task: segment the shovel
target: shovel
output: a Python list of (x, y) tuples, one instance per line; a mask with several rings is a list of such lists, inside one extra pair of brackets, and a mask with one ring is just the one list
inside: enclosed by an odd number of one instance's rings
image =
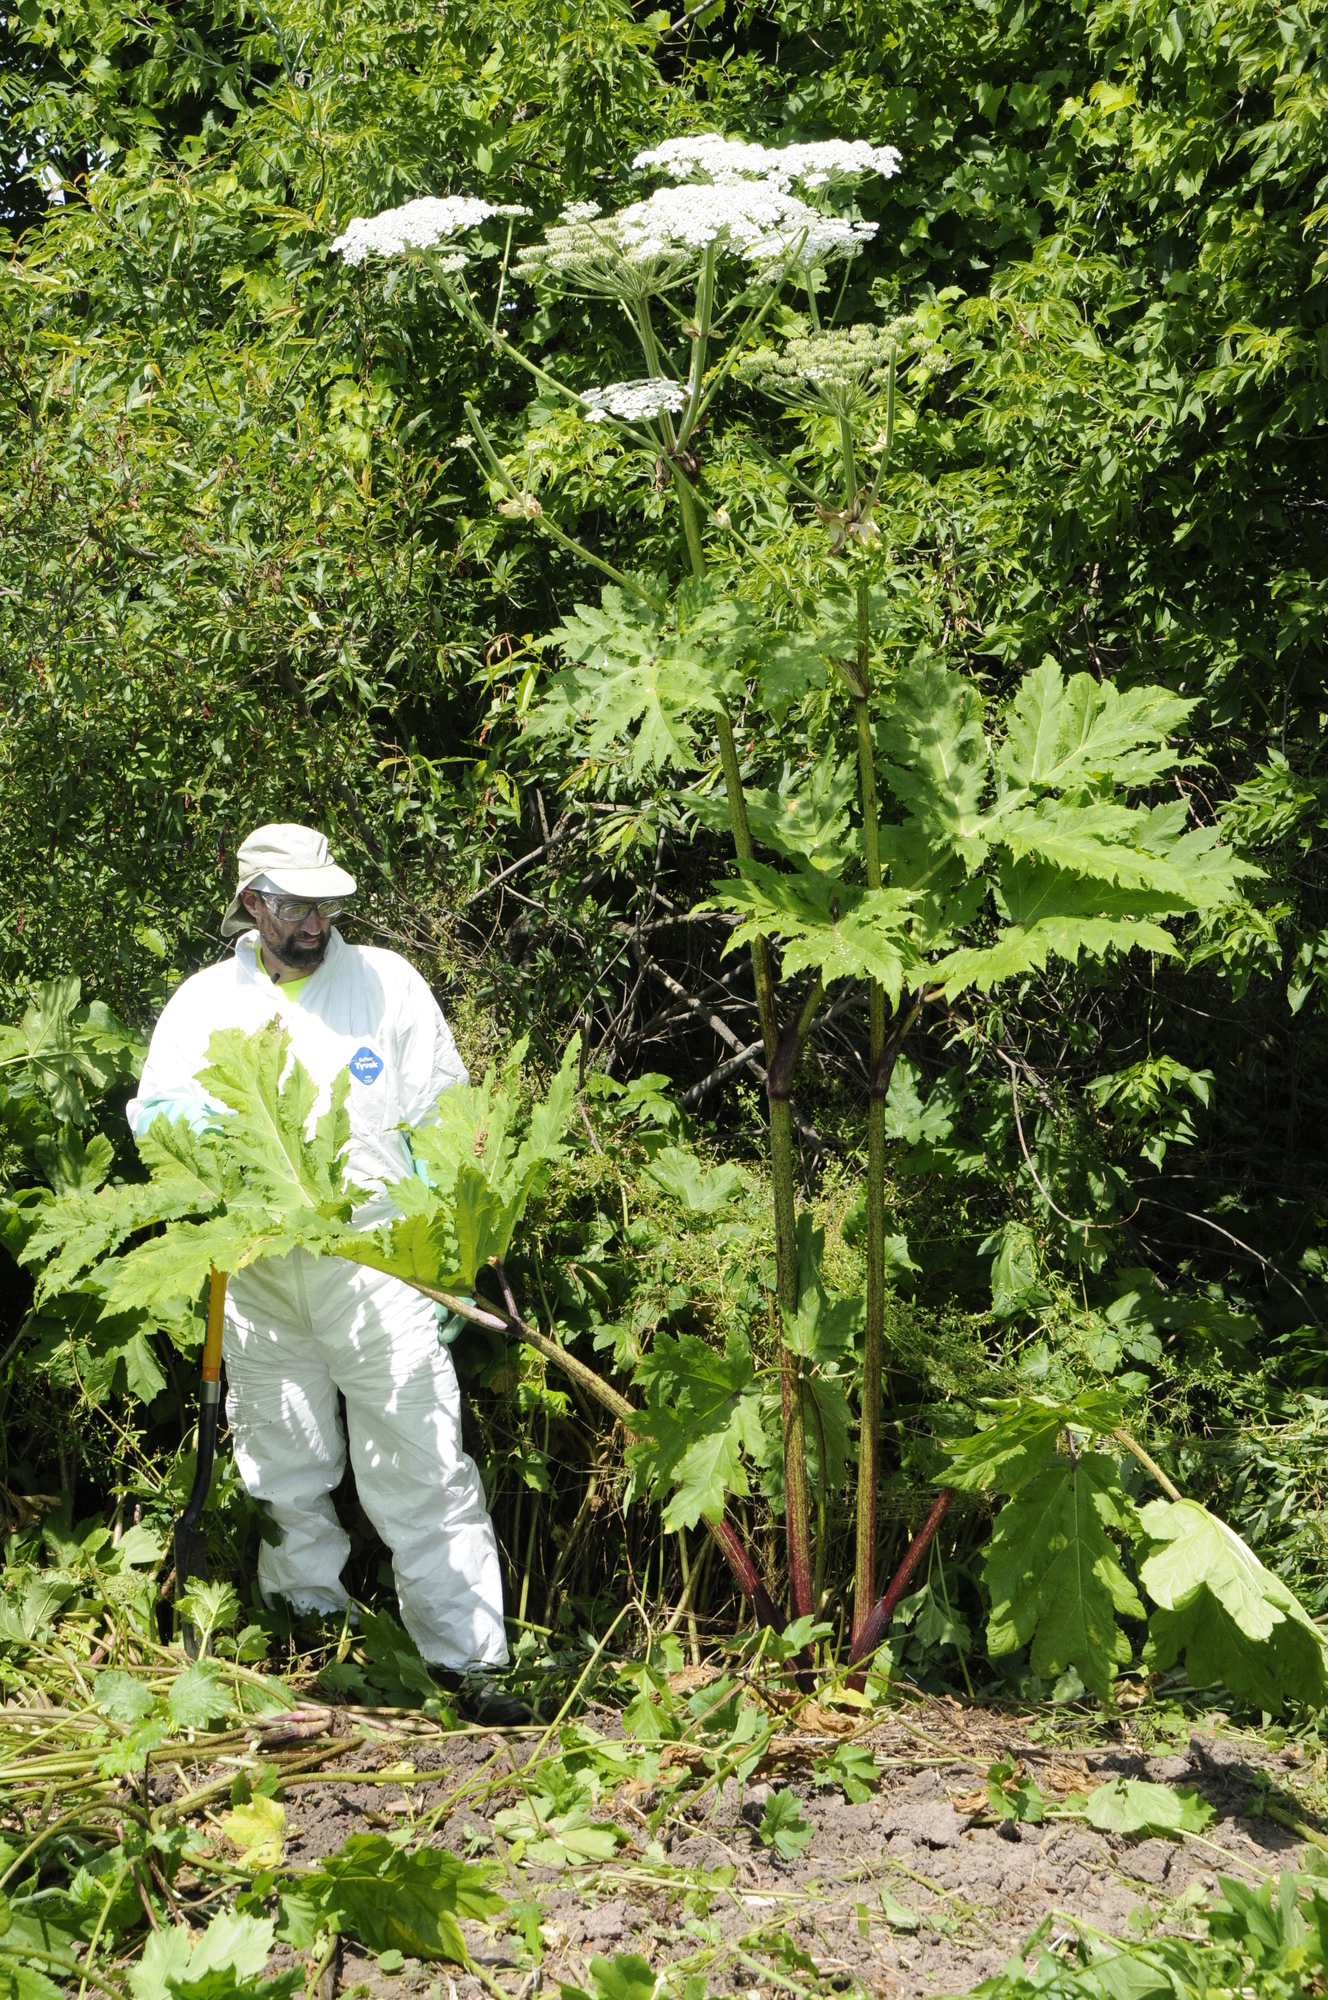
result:
[[(199, 1525), (211, 1484), (219, 1413), (221, 1353), (227, 1274), (211, 1269), (206, 1338), (203, 1348), (195, 1477), (186, 1505), (174, 1526), (175, 1600), (178, 1605), (193, 1580), (207, 1581), (207, 1536)], [(187, 1619), (181, 1627), (185, 1649), (191, 1659), (198, 1658), (198, 1635)]]

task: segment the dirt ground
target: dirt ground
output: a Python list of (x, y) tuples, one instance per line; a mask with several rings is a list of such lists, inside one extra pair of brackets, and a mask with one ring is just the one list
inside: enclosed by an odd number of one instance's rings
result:
[[(938, 1701), (889, 1717), (863, 1737), (880, 1770), (880, 1794), (857, 1805), (811, 1781), (811, 1760), (835, 1746), (800, 1739), (743, 1787), (732, 1780), (688, 1810), (665, 1839), (663, 1864), (645, 1853), (654, 1794), (637, 1783), (603, 1799), (593, 1817), (614, 1820), (635, 1836), (614, 1861), (563, 1873), (513, 1860), (493, 1817), (522, 1796), (516, 1785), (455, 1806), (421, 1834), (460, 1854), (497, 1856), (508, 1876), (494, 1885), (512, 1900), (538, 1900), (544, 1962), (537, 1968), (522, 1938), (507, 1925), (462, 1924), (473, 1960), (517, 2000), (557, 1981), (594, 1990), (588, 1963), (596, 1955), (638, 1952), (656, 1969), (705, 1946), (743, 1942), (738, 1958), (720, 1951), (705, 1983), (712, 1994), (770, 1991), (762, 1970), (773, 1954), (800, 1987), (813, 1980), (902, 1999), (967, 1991), (1000, 1967), (1048, 1918), (1053, 1939), (1071, 1916), (1115, 1936), (1182, 1921), (1225, 1874), (1253, 1883), (1304, 1856), (1296, 1835), (1259, 1811), (1269, 1794), (1296, 1818), (1313, 1817), (1296, 1795), (1312, 1772), (1297, 1745), (1276, 1748), (1208, 1724), (1170, 1754), (1146, 1754), (1121, 1723), (1114, 1748), (1061, 1747), (1028, 1741), (1029, 1717), (1004, 1718)], [(309, 1867), (353, 1834), (425, 1822), (471, 1779), (490, 1781), (531, 1754), (524, 1738), (476, 1734), (359, 1750), (286, 1796), (288, 1864)], [(1050, 1802), (1120, 1775), (1192, 1787), (1216, 1809), (1204, 1836), (1121, 1838), (1066, 1821), (998, 1827), (981, 1823), (987, 1766), (1002, 1754), (1021, 1758)], [(335, 1985), (325, 1980), (322, 2000), (353, 1990), (364, 2000), (482, 2000), (475, 1975), (409, 1960), (394, 1974), (348, 1943)], [(755, 1832), (772, 1787), (794, 1792), (815, 1836), (795, 1861), (779, 1861)], [(409, 1786), (348, 1780), (348, 1773), (398, 1765), (404, 1754), (418, 1776)], [(688, 1870), (733, 1869), (729, 1885), (687, 1902)], [(617, 1733), (609, 1711), (584, 1717), (603, 1734)]]

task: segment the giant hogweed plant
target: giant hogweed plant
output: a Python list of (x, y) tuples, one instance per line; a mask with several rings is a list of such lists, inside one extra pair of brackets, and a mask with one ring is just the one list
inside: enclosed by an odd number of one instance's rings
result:
[[(775, 1254), (770, 1310), (778, 1375), (792, 1615), (809, 1620), (820, 1610), (808, 1464), (821, 1490), (850, 1463), (853, 1303), (826, 1297), (811, 1217), (798, 1214), (793, 1087), (802, 1051), (823, 1004), (849, 981), (866, 987), (869, 1016), (864, 1334), (859, 1375), (853, 1658), (880, 1644), (891, 1597), (876, 1598), (877, 1482), (885, 1353), (887, 1096), (898, 1054), (927, 1006), (1022, 978), (1050, 961), (1177, 951), (1166, 922), (1228, 901), (1240, 866), (1179, 799), (1149, 802), (1192, 704), (1152, 685), (1125, 689), (1042, 662), (1001, 710), (938, 659), (890, 662), (881, 542), (903, 379), (917, 386), (942, 365), (918, 321), (822, 328), (818, 303), (831, 267), (863, 252), (873, 229), (844, 210), (864, 176), (896, 172), (898, 155), (860, 143), (771, 149), (713, 137), (669, 142), (634, 162), (667, 183), (610, 216), (580, 206), (511, 256), (520, 212), (465, 197), (421, 200), (349, 226), (335, 246), (350, 264), (413, 258), (464, 322), (628, 454), (648, 453), (659, 490), (673, 492), (685, 555), (675, 575), (630, 575), (566, 532), (514, 476), (473, 405), (467, 443), (487, 469), (501, 513), (529, 521), (609, 577), (598, 605), (582, 604), (545, 642), (561, 651), (531, 723), (591, 767), (627, 767), (638, 782), (687, 782), (698, 817), (729, 831), (737, 876), (717, 883), (709, 906), (736, 919), (728, 949), (750, 952), (765, 1061)], [(1138, 1543), (1138, 1578), (1155, 1603), (1148, 1658), (1220, 1677), (1262, 1706), (1328, 1697), (1324, 1646), (1295, 1601), (1228, 1530), (1179, 1494), (1120, 1426), (1120, 1403), (1099, 1395), (1091, 1409), (1018, 1398), (958, 1453), (951, 1481), (1008, 1495), (988, 1557), (993, 1653), (1029, 1645), (1039, 1674), (1077, 1673), (1102, 1697), (1131, 1648), (1117, 1621), (1145, 1612), (1117, 1544)], [(525, 1174), (556, 1156), (572, 1088), (566, 1065), (522, 1152), (497, 1141), (500, 1183), (481, 1164), (502, 1121), (453, 1092), (426, 1147), (432, 1182), (402, 1181), (402, 1222), (366, 1236), (349, 1225), (354, 1194), (338, 1182), (340, 1099), (304, 1141), (313, 1098), (282, 1077), (280, 1039), (257, 1054), (215, 1041), (209, 1086), (239, 1120), (211, 1141), (156, 1127), (145, 1142), (150, 1188), (68, 1200), (47, 1214), (29, 1249), (48, 1286), (67, 1284), (149, 1222), (166, 1230), (116, 1262), (107, 1290), (113, 1308), (146, 1288), (196, 1289), (206, 1270), (302, 1246), (378, 1265), (450, 1301), (505, 1251), (529, 1190)], [(710, 1526), (762, 1617), (774, 1615), (723, 1513), (727, 1494), (747, 1492), (746, 1464), (767, 1451), (751, 1347), (662, 1336), (636, 1369), (640, 1409), (522, 1322), (508, 1294), (506, 1316), (624, 1420), (634, 1478), (664, 1502), (666, 1527)], [(697, 430), (736, 384), (831, 434), (839, 493), (811, 493), (771, 438), (749, 440), (829, 530), (819, 573), (795, 590), (773, 543), (746, 542), (706, 497)], [(499, 322), (511, 277), (547, 293), (617, 301), (641, 348), (640, 377), (580, 391), (510, 341)], [(763, 716), (815, 761), (816, 778), (797, 793), (742, 762), (738, 725)], [(485, 313), (468, 278), (467, 234), (505, 223), (497, 298)], [(262, 1104), (285, 1103), (288, 1143), (273, 1157), (269, 1111), (254, 1149), (240, 1102), (260, 1072)], [(1137, 1511), (1122, 1480), (1122, 1451), (1140, 1458), (1168, 1498)], [(807, 310), (794, 337), (773, 339), (790, 292)]]
[[(629, 576), (551, 519), (467, 405), (471, 447), (489, 474), (500, 513), (532, 523), (609, 576), (598, 606), (582, 604), (546, 642), (564, 661), (547, 683), (531, 723), (593, 767), (628, 768), (638, 781), (689, 778), (697, 816), (730, 832), (738, 878), (717, 884), (711, 906), (738, 918), (728, 948), (750, 951), (766, 1076), (776, 1272), (771, 1307), (779, 1372), (791, 1601), (795, 1617), (818, 1614), (820, 1572), (812, 1550), (808, 1444), (821, 1488), (849, 1457), (843, 1303), (825, 1299), (809, 1218), (798, 1215), (792, 1087), (805, 1042), (830, 989), (861, 981), (869, 1006), (864, 1334), (859, 1395), (853, 1649), (856, 1658), (885, 1635), (875, 1571), (886, 1282), (886, 1102), (896, 1058), (925, 1008), (1066, 961), (1178, 949), (1165, 922), (1229, 902), (1241, 866), (1178, 797), (1155, 804), (1149, 794), (1180, 761), (1170, 742), (1194, 705), (1155, 685), (1123, 689), (1043, 660), (1000, 712), (964, 677), (932, 658), (891, 665), (880, 522), (894, 451), (901, 375), (917, 389), (948, 365), (920, 319), (823, 327), (818, 303), (832, 269), (863, 253), (875, 232), (853, 212), (853, 191), (871, 176), (897, 173), (899, 154), (858, 141), (769, 148), (712, 134), (667, 141), (632, 162), (663, 183), (610, 215), (581, 204), (510, 257), (518, 212), (510, 211), (493, 309), (484, 313), (468, 278), (467, 234), (499, 214), (465, 198), (417, 203), (351, 224), (335, 246), (352, 263), (413, 257), (473, 331), (630, 454), (653, 458), (655, 490), (673, 492), (686, 558), (675, 576)], [(1142, 1610), (1106, 1539), (1138, 1526), (1111, 1453), (1083, 1454), (1070, 1418), (1051, 1426), (1040, 1415), (1041, 1487), (1055, 1500), (1040, 1512), (1010, 1491), (1009, 1530), (992, 1544), (993, 1651), (1033, 1642), (1038, 1671), (1076, 1669), (1102, 1695), (1129, 1648), (1114, 1620)], [(750, 1351), (713, 1355), (699, 1340), (661, 1340), (638, 1372), (646, 1400), (632, 1466), (675, 1527), (720, 1514), (726, 1490), (746, 1491), (742, 1457), (762, 1451)], [(775, 534), (754, 545), (706, 495), (697, 434), (734, 387), (767, 399), (833, 440), (839, 491), (811, 492), (775, 439), (748, 422), (749, 455), (778, 472), (771, 522), (795, 493), (828, 530), (819, 571), (792, 589)], [(616, 301), (641, 351), (639, 377), (580, 390), (512, 341), (500, 323), (510, 271), (540, 296)], [(1147, 1533), (1190, 1552), (1190, 1583), (1153, 1588), (1162, 1558), (1146, 1557), (1140, 1576), (1166, 1618), (1195, 1603), (1227, 1605), (1237, 1635), (1223, 1659), (1300, 1619), (1268, 1574), (1243, 1594), (1227, 1577), (1228, 1530), (1204, 1539), (1157, 1510), (1189, 1506), (1171, 1488), (1147, 1515)], [(798, 766), (821, 757), (800, 792), (742, 765), (738, 725), (769, 721)], [(1294, 1686), (1308, 1700), (1323, 1691), (1322, 1648), (1307, 1641)], [(1175, 1657), (1178, 1626), (1149, 1642)], [(1017, 1519), (1022, 1572), (1008, 1557)], [(1018, 1403), (994, 1427), (1026, 1420)]]

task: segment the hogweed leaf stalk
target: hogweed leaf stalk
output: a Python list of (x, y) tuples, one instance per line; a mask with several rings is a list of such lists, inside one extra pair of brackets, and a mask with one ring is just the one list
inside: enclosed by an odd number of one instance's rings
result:
[(485, 459), (495, 475), (504, 483), (512, 500), (522, 507), (523, 514), (536, 522), (545, 533), (609, 577), (617, 584), (640, 598), (658, 613), (663, 614), (667, 609), (666, 603), (652, 593), (638, 580), (619, 570), (568, 535), (540, 509), (537, 502), (530, 508), (530, 497), (521, 493), (492, 446), (473, 403), (466, 401), (462, 407)]

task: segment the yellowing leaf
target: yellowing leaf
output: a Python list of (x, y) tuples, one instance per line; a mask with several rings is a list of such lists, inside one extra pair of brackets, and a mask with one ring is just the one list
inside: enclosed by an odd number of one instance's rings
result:
[(221, 1816), (218, 1823), (227, 1841), (235, 1850), (240, 1867), (255, 1871), (279, 1867), (284, 1859), (285, 1807), (278, 1801), (259, 1795), (248, 1804), (239, 1806)]

